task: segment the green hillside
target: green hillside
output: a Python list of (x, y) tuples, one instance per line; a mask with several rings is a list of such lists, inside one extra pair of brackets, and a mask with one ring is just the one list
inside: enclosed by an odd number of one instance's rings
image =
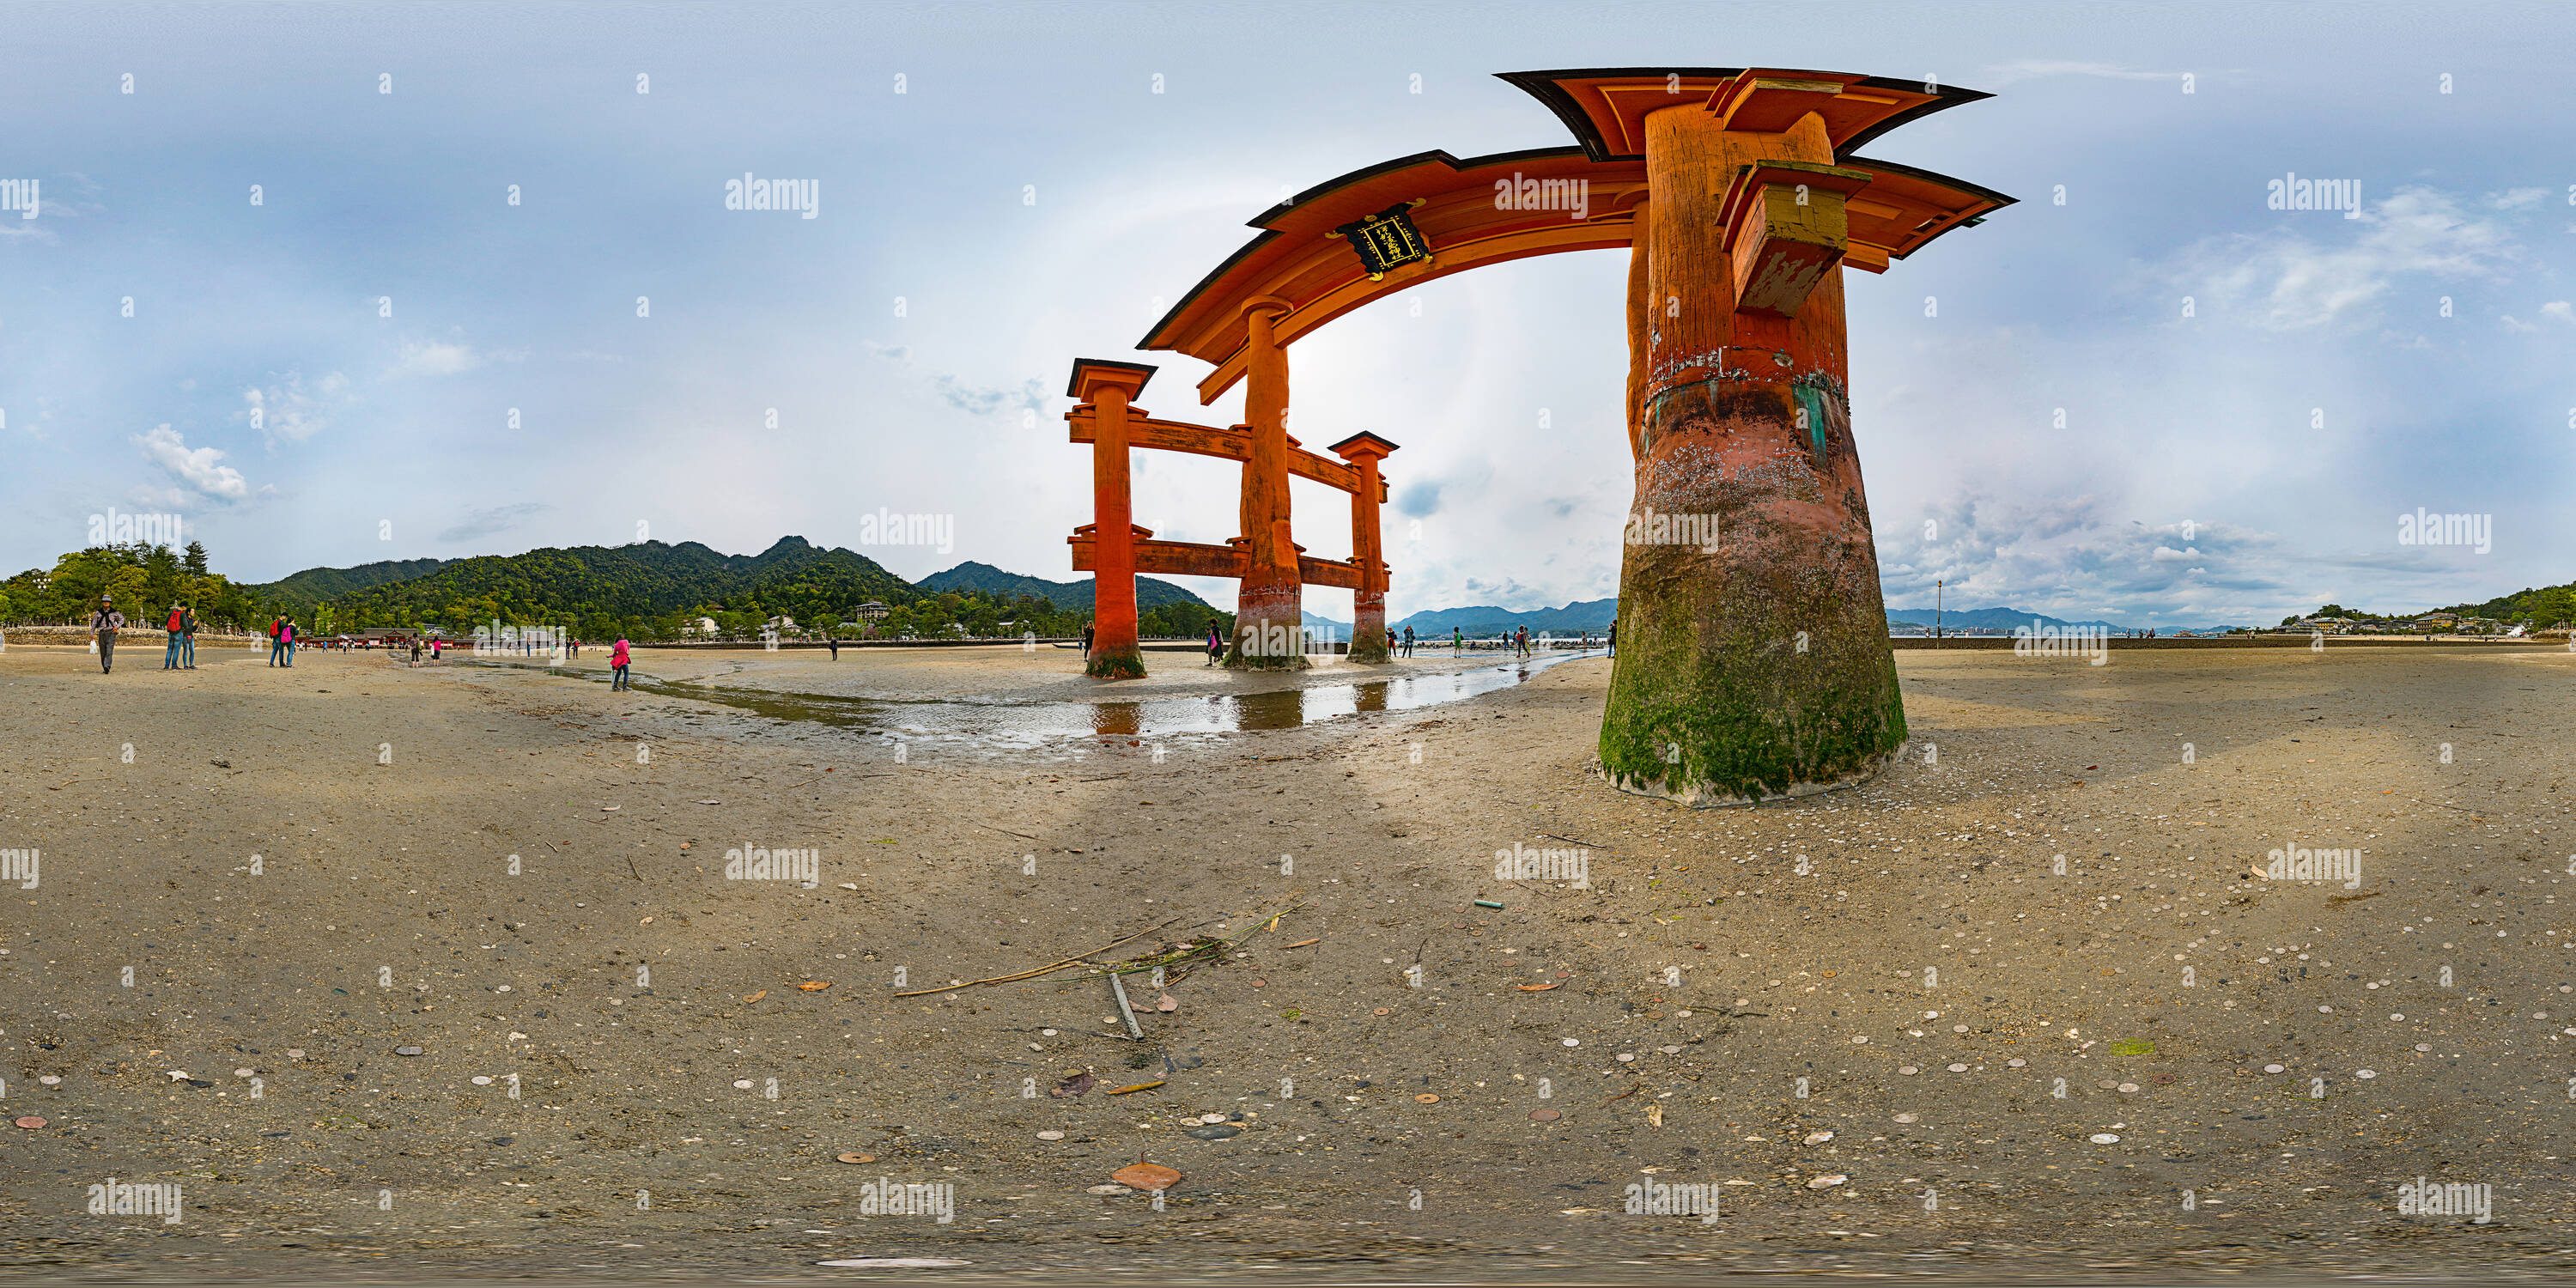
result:
[(786, 537), (758, 556), (725, 556), (699, 543), (547, 548), (511, 556), (488, 556), (452, 561), (423, 576), (379, 584), (332, 598), (336, 629), (421, 623), (463, 632), (479, 622), (557, 622), (591, 638), (620, 633), (676, 633), (682, 622), (700, 615), (789, 616), (802, 621), (834, 622), (862, 601), (910, 602), (917, 589), (867, 558), (846, 550), (822, 550), (798, 537)]
[[(1091, 578), (1060, 582), (1009, 572), (987, 564), (970, 561), (924, 578), (918, 585), (931, 591), (967, 591), (1008, 598), (1040, 597), (1063, 609), (1088, 612), (1094, 605), (1095, 583)], [(1140, 575), (1136, 580), (1139, 610), (1177, 605), (1213, 611), (1213, 606), (1181, 586)]]
[(275, 582), (248, 586), (243, 589), (283, 609), (308, 611), (316, 604), (376, 586), (413, 579), (430, 573), (450, 562), (434, 558), (384, 561), (348, 568), (309, 568)]

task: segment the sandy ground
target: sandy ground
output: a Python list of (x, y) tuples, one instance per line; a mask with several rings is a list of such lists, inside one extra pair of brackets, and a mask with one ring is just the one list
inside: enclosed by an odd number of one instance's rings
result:
[[(1609, 791), (1589, 768), (1608, 664), (1582, 658), (1468, 701), (1266, 732), (1054, 739), (1033, 747), (905, 738), (520, 667), (394, 667), (383, 655), (303, 653), (292, 672), (214, 649), (188, 674), (15, 646), (0, 658), (0, 848), (40, 850), (38, 879), (1, 885), (0, 1106), (41, 1126), (0, 1130), (0, 1270), (21, 1277), (855, 1278), (821, 1259), (934, 1256), (977, 1278), (1663, 1280), (1718, 1271), (2069, 1280), (2430, 1272), (2496, 1277), (2570, 1269), (2576, 1061), (2567, 697), (2576, 657), (2539, 649), (2421, 657), (2388, 650), (2116, 652), (2104, 668), (1991, 653), (1898, 653), (1915, 745), (1863, 789), (1753, 810), (1694, 812)], [(861, 698), (1052, 702), (1136, 691), (1078, 679), (1072, 653), (1006, 650), (641, 656), (647, 679)], [(1128, 978), (1146, 1040), (1126, 1042), (1106, 980), (1083, 970), (915, 997), (897, 993), (1044, 967), (1142, 931), (1099, 962), (1228, 939), (1215, 961)], [(1345, 683), (1360, 667), (1249, 681), (1153, 654), (1155, 697)], [(2492, 1220), (2398, 1214), (2398, 1186), (2415, 1178), (2488, 1187)], [(2281, 847), (2361, 850), (2357, 885), (2256, 876)], [(108, 1178), (183, 1186), (182, 1220), (86, 1211)], [(864, 1214), (864, 1184), (949, 1184), (954, 1217)], [(1496, 850), (1582, 850), (1589, 882), (1496, 879)], [(814, 851), (818, 881), (726, 879), (727, 850)], [(1719, 1217), (1627, 1213), (1628, 1185), (1708, 1186)], [(1087, 1192), (1140, 1158), (1184, 1174), (1163, 1197)]]

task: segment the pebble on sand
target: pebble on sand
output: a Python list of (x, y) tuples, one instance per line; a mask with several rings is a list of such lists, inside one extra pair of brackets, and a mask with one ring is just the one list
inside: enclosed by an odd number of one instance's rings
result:
[(1036, 1134), (1038, 1139), (1048, 1141), (1059, 1141), (1065, 1138), (1065, 1133), (1059, 1130), (1044, 1130)]
[(1561, 1116), (1560, 1112), (1553, 1109), (1544, 1108), (1531, 1111), (1530, 1118), (1537, 1122), (1550, 1122), (1558, 1120)]
[(2121, 1138), (2115, 1134), (2106, 1132), (2093, 1134), (2089, 1138), (2090, 1142), (2099, 1145), (2118, 1143)]
[(1807, 1188), (1819, 1190), (1843, 1185), (1849, 1178), (1843, 1174), (1828, 1174), (1810, 1178), (1806, 1183)]
[(395, 1047), (394, 1052), (397, 1056), (416, 1057), (424, 1054), (423, 1048), (415, 1045), (404, 1045)]
[(37, 1116), (26, 1116), (14, 1119), (14, 1125), (20, 1128), (33, 1130), (47, 1126), (47, 1119)]

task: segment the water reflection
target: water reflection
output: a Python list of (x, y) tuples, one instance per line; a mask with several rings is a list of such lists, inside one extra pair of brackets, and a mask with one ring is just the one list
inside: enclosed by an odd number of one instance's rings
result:
[[(1454, 702), (1515, 685), (1558, 663), (1599, 653), (1595, 650), (1542, 656), (1454, 672), (1325, 683), (1246, 694), (1209, 694), (1123, 701), (1006, 703), (962, 701), (896, 701), (727, 687), (636, 677), (635, 689), (709, 702), (784, 721), (806, 721), (886, 735), (973, 739), (1008, 745), (1032, 745), (1063, 737), (1136, 738), (1291, 729), (1356, 714), (1402, 711)], [(605, 673), (549, 668), (550, 673), (606, 682)]]

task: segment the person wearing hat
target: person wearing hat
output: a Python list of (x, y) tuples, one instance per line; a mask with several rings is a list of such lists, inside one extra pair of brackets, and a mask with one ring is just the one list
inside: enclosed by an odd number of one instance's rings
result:
[(94, 635), (102, 663), (102, 674), (112, 673), (113, 652), (116, 638), (116, 631), (125, 625), (125, 617), (115, 610), (112, 596), (102, 594), (98, 607), (94, 612), (90, 627)]

